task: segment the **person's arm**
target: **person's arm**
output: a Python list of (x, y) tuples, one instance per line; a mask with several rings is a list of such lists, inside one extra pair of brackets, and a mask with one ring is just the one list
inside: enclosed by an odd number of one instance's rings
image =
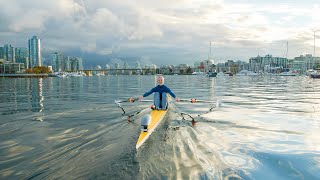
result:
[(155, 88), (153, 88), (148, 92), (139, 97), (140, 102), (143, 98), (144, 97), (146, 97), (153, 93), (155, 90)]
[(172, 92), (170, 88), (166, 87), (166, 89), (167, 93), (168, 93), (174, 98), (176, 98), (176, 95)]
[(155, 90), (155, 88), (152, 88), (150, 91), (144, 94), (143, 93), (143, 97), (146, 97), (153, 93)]

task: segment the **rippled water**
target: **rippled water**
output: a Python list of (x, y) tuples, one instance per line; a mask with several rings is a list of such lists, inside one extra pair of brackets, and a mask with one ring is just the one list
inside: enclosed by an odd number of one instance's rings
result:
[[(304, 77), (223, 77), (211, 78), (196, 76), (165, 76), (166, 83), (179, 98), (194, 98), (214, 101), (210, 103), (173, 103), (165, 120), (141, 149), (135, 151), (135, 143), (138, 137), (140, 117), (149, 112), (149, 103), (122, 104), (128, 115), (142, 111), (130, 119), (134, 122), (127, 122), (128, 117), (114, 104), (114, 100), (143, 94), (155, 85), (155, 76), (106, 76), (102, 77), (46, 78), (42, 79), (0, 78), (0, 179), (155, 179), (308, 179), (320, 179), (320, 80)], [(196, 122), (195, 127), (191, 122), (192, 116)]]

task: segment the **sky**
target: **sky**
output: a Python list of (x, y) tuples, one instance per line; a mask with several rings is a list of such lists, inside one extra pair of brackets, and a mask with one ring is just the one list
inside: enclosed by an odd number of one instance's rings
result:
[[(49, 60), (53, 52), (60, 52), (66, 55), (82, 57), (87, 65), (93, 66), (98, 64), (102, 66), (108, 63), (127, 61), (130, 65), (137, 61), (159, 65), (172, 64), (189, 64), (210, 58), (217, 63), (224, 62), (228, 60), (237, 60), (248, 61), (250, 57), (263, 56), (270, 54), (274, 56), (293, 58), (302, 54), (314, 54), (314, 38), (315, 40), (316, 56), (320, 56), (320, 1), (313, 0), (303, 1), (281, 0), (182, 0), (77, 0), (30, 0), (26, 1), (16, 0), (0, 0), (0, 45), (9, 44), (15, 47), (27, 47), (28, 39), (35, 35), (41, 39), (42, 53), (45, 59)], [(286, 55), (286, 45), (288, 41), (288, 54)], [(209, 50), (211, 41), (211, 56)]]

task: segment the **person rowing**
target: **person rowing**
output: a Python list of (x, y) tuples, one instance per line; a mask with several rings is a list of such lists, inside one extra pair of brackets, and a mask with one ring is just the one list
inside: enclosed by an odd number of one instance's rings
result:
[(175, 94), (171, 91), (172, 90), (165, 85), (164, 84), (164, 78), (163, 76), (159, 76), (158, 75), (157, 80), (158, 85), (150, 90), (151, 91), (147, 92), (141, 96), (140, 95), (139, 100), (142, 100), (143, 98), (148, 96), (154, 93), (154, 105), (151, 106), (151, 109), (164, 110), (166, 110), (168, 105), (167, 100), (167, 93), (168, 93), (177, 101), (179, 101), (179, 97), (178, 99)]

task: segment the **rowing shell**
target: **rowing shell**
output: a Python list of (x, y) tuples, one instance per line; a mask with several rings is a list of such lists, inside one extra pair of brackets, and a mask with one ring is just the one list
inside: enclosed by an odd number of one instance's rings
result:
[(152, 110), (150, 114), (151, 118), (151, 122), (149, 126), (148, 127), (148, 131), (146, 132), (143, 131), (141, 132), (136, 144), (136, 149), (138, 149), (149, 137), (152, 133), (154, 131), (164, 118), (168, 111), (169, 110)]

